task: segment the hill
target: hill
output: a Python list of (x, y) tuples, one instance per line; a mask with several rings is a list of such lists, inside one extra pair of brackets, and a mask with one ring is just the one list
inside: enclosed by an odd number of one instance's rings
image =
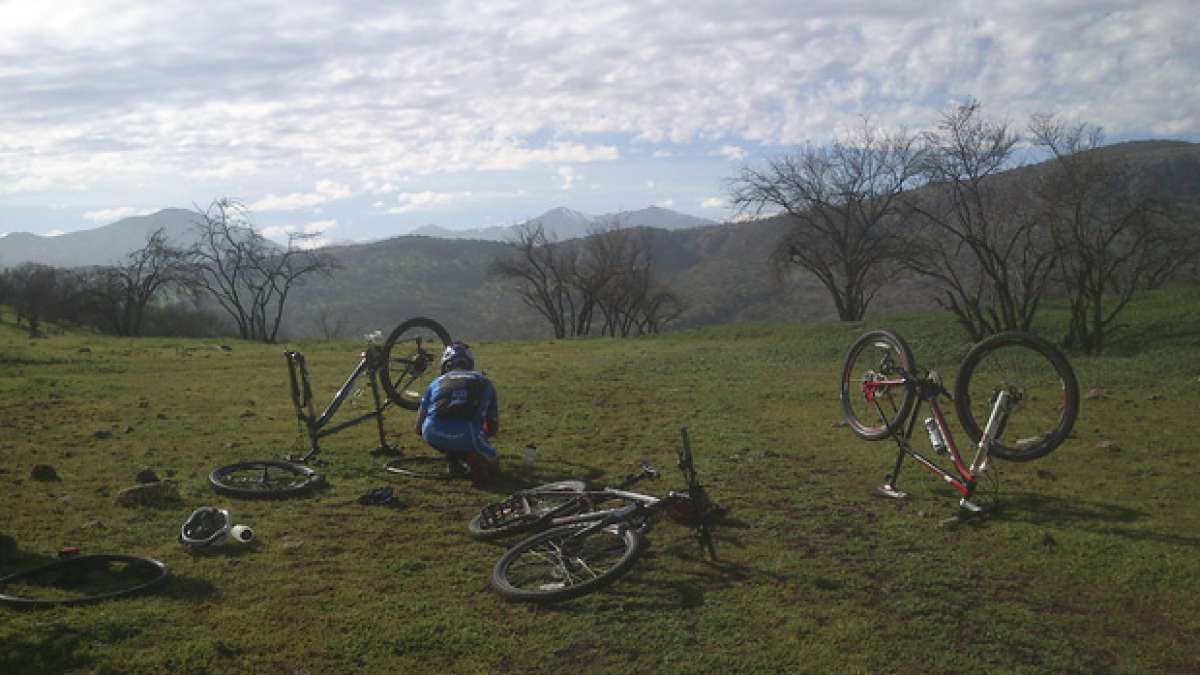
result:
[(58, 267), (76, 267), (112, 264), (119, 261), (129, 253), (145, 246), (148, 235), (160, 228), (164, 229), (169, 242), (178, 246), (188, 245), (196, 239), (191, 233), (197, 214), (193, 211), (182, 209), (166, 209), (153, 214), (126, 218), (101, 227), (49, 237), (23, 232), (13, 232), (0, 239), (0, 267), (14, 266), (22, 262), (36, 262)]
[[(652, 206), (645, 209), (598, 215), (590, 215), (562, 207), (556, 208), (528, 221), (524, 225), (540, 225), (550, 239), (560, 241), (586, 236), (594, 228), (614, 226), (655, 228), (669, 230), (685, 229), (714, 224), (711, 220), (695, 217), (657, 206)], [(427, 225), (413, 230), (411, 234), (457, 239), (474, 239), (492, 241), (513, 241), (522, 225), (505, 226), (463, 230), (453, 230), (433, 225)]]

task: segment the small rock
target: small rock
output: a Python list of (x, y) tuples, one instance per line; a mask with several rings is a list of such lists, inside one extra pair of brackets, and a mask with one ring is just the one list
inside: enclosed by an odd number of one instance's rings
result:
[(1044, 469), (1039, 469), (1037, 472), (1037, 477), (1041, 479), (1046, 480), (1055, 481), (1056, 477), (1049, 471)]
[(57, 481), (61, 480), (53, 467), (47, 464), (39, 464), (34, 466), (31, 472), (31, 479), (41, 481)]
[(247, 409), (240, 412), (240, 417), (244, 418), (251, 417), (255, 416), (255, 412), (251, 410)]
[(131, 433), (135, 430), (134, 429), (131, 425), (125, 425), (123, 428), (123, 433), (127, 433), (125, 434)]
[(281, 543), (281, 547), (286, 551), (290, 551), (298, 548), (302, 545), (301, 541), (289, 538), (285, 538)]
[(150, 467), (142, 467), (135, 476), (135, 482), (139, 484), (156, 483), (160, 480), (156, 473)]
[(1150, 393), (1145, 396), (1145, 399), (1149, 401), (1157, 401), (1162, 400), (1165, 398), (1163, 395), (1155, 393)]
[(116, 504), (127, 507), (140, 506), (156, 506), (179, 500), (178, 488), (174, 481), (164, 480), (160, 482), (140, 484), (127, 488), (118, 493), (115, 499)]
[(94, 438), (101, 440), (111, 438), (112, 434), (111, 431), (102, 430), (94, 432)]
[(1055, 538), (1051, 535), (1047, 533), (1044, 536), (1041, 541), (1041, 544), (1046, 547), (1051, 547), (1056, 546), (1057, 542)]
[(76, 527), (77, 530), (103, 530), (108, 528), (106, 526), (101, 520), (93, 520)]
[(72, 497), (69, 495), (63, 495), (57, 498), (58, 503), (69, 505), (72, 501)]
[(91, 349), (85, 346), (86, 347), (81, 347), (78, 349), (78, 353), (91, 353)]
[(1104, 439), (1106, 440), (1101, 440), (1098, 444), (1098, 448), (1105, 449), (1112, 453), (1120, 453), (1122, 450), (1115, 442), (1109, 439)]
[(1092, 400), (1097, 399), (1104, 398), (1105, 393), (1102, 389), (1098, 388), (1091, 388), (1086, 392), (1084, 396), (1085, 400)]
[(232, 449), (238, 447), (239, 447), (240, 444), (236, 442), (227, 442), (222, 446), (226, 449)]

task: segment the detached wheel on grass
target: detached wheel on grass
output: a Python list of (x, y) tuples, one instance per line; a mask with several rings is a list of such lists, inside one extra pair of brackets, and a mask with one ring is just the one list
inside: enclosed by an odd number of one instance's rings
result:
[(149, 589), (163, 582), (168, 576), (167, 566), (160, 561), (136, 556), (107, 554), (77, 556), (62, 559), (28, 570), (0, 578), (0, 603), (20, 607), (84, 604), (132, 594)]
[(217, 492), (238, 497), (285, 497), (298, 495), (308, 492), (323, 481), (323, 477), (310, 467), (300, 464), (279, 460), (263, 460), (236, 463), (217, 468), (209, 476), (209, 482)]
[(617, 525), (600, 528), (577, 525), (563, 525), (535, 535), (519, 543), (502, 556), (493, 569), (491, 584), (500, 595), (508, 600), (546, 603), (562, 601), (590, 593), (607, 586), (630, 570), (642, 548), (642, 535), (637, 529), (623, 529)]

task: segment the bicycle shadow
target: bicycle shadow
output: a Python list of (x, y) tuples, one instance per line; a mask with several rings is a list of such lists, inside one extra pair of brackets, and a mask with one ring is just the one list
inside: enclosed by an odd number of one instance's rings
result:
[[(1200, 549), (1200, 536), (1189, 536), (1176, 533), (1165, 533), (1136, 527), (1134, 523), (1147, 517), (1147, 512), (1113, 504), (1065, 498), (1030, 492), (1008, 493), (990, 510), (989, 519), (1003, 522), (1026, 523), (1044, 527), (1077, 529), (1140, 541), (1148, 541)], [(1126, 524), (1132, 527), (1117, 527), (1113, 524)]]

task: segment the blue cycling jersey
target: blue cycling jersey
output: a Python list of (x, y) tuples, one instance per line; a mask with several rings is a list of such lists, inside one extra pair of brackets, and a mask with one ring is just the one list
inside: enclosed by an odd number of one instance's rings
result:
[(437, 450), (452, 455), (478, 454), (493, 459), (496, 455), (483, 430), (485, 420), (492, 434), (498, 431), (498, 402), (494, 386), (483, 373), (476, 371), (451, 371), (434, 380), (425, 390), (420, 400), (417, 417), (417, 429), (424, 439)]

